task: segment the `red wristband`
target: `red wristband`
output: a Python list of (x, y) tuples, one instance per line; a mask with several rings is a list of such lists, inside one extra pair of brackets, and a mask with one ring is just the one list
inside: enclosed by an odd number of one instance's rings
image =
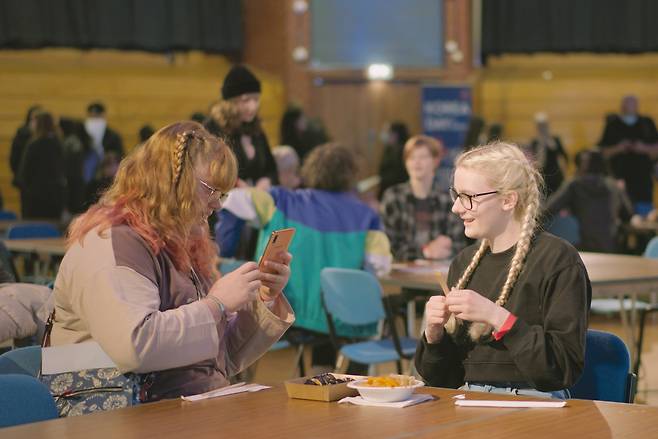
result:
[(495, 340), (498, 341), (502, 339), (506, 333), (510, 331), (517, 319), (517, 317), (511, 313), (510, 313), (505, 321), (501, 327), (498, 331), (493, 331), (492, 334)]

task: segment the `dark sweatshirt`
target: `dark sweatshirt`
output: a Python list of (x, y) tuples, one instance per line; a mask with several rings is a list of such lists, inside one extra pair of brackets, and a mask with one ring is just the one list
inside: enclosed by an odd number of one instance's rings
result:
[[(588, 310), (591, 299), (591, 287), (585, 267), (577, 251), (565, 241), (542, 231), (535, 237), (523, 268), (505, 307), (518, 318), (510, 331), (499, 341), (491, 341), (481, 344), (472, 343), (467, 335), (468, 321), (456, 337), (445, 333), (440, 343), (428, 344), (424, 336), (418, 346), (415, 358), (416, 368), (425, 381), (432, 386), (457, 388), (467, 382), (484, 382), (488, 383), (521, 382), (542, 391), (552, 391), (571, 387), (579, 377), (583, 369)], [(508, 268), (516, 247), (514, 246), (507, 251), (495, 254), (488, 252), (484, 255), (466, 287), (492, 300), (496, 300), (507, 276)], [(450, 287), (455, 284), (477, 249), (478, 243), (463, 250), (451, 264), (448, 279)]]
[(548, 199), (546, 206), (547, 214), (557, 214), (560, 210), (568, 208), (580, 224), (580, 242), (577, 247), (584, 251), (607, 252), (614, 252), (616, 248), (616, 239), (618, 227), (621, 222), (629, 220), (633, 212), (632, 204), (625, 192), (618, 188), (613, 180), (600, 175), (588, 174), (576, 178), (564, 185)]

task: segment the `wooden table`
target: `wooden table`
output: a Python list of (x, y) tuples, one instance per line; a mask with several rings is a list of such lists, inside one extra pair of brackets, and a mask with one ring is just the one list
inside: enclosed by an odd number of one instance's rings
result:
[(66, 239), (62, 237), (56, 238), (23, 239), (4, 239), (3, 241), (8, 250), (13, 252), (32, 253), (54, 256), (64, 256), (66, 249)]
[[(624, 295), (630, 296), (633, 305), (630, 311), (621, 311), (622, 322), (626, 330), (632, 359), (636, 356), (636, 335), (633, 329), (638, 316), (634, 305), (639, 295), (647, 295), (658, 292), (658, 260), (639, 256), (583, 252), (579, 252), (586, 267), (592, 286), (593, 297), (613, 297), (622, 299)], [(434, 270), (429, 267), (419, 267), (416, 272), (394, 270), (390, 273), (379, 277), (381, 285), (424, 291), (430, 294), (441, 291), (438, 281), (438, 276), (447, 276), (449, 266), (447, 262), (437, 263)], [(415, 304), (410, 304), (407, 310), (410, 323), (408, 329), (412, 329), (409, 333), (415, 333)]]
[[(438, 399), (403, 409), (353, 406), (354, 405), (289, 399), (281, 385), (274, 388), (254, 393), (240, 394), (192, 403), (179, 400), (171, 400), (108, 412), (37, 423), (0, 430), (3, 439), (23, 438), (28, 439), (65, 437), (69, 439), (110, 438), (134, 439), (199, 438), (387, 438), (487, 438), (487, 439), (579, 437), (606, 438), (658, 438), (658, 407), (577, 400), (570, 400), (566, 408), (537, 409), (455, 407), (452, 396), (464, 392), (445, 389), (427, 388), (420, 391), (435, 395)], [(467, 398), (509, 399), (513, 397), (468, 392)]]

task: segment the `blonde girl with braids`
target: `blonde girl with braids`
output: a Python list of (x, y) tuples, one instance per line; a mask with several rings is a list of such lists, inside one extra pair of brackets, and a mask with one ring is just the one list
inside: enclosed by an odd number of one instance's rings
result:
[(479, 241), (463, 251), (452, 261), (447, 282), (453, 287), (447, 296), (433, 296), (427, 302), (425, 312), (427, 324), (415, 358), (417, 370), (429, 385), (486, 391), (520, 393), (549, 397), (567, 397), (566, 391), (580, 376), (584, 362), (584, 346), (591, 289), (587, 273), (578, 252), (566, 242), (538, 229), (537, 219), (541, 197), (541, 176), (517, 146), (500, 141), (469, 150), (457, 157), (453, 186), (450, 190), (453, 201), (452, 212), (460, 217), (464, 224), (466, 236)]
[(196, 122), (178, 122), (162, 128), (121, 162), (114, 183), (90, 209), (73, 222), (69, 230), (68, 247), (54, 285), (55, 319), (51, 339), (53, 345), (96, 341), (122, 372), (152, 373), (153, 383), (142, 399), (148, 401), (199, 393), (227, 385), (230, 377), (254, 362), (281, 336), (294, 320), (293, 312), (282, 293), (290, 275), (290, 254), (283, 254), (262, 273), (254, 262), (247, 263), (228, 275), (220, 277), (217, 269), (218, 251), (209, 234), (207, 217), (220, 207), (237, 178), (236, 160), (230, 149)]

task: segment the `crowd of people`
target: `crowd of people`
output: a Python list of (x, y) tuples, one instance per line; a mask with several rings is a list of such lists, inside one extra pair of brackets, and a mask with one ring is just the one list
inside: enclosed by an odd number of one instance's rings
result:
[[(523, 147), (501, 141), (502, 126), (490, 131), (494, 139), (481, 146), (471, 145), (457, 156), (452, 184), (447, 192), (437, 185), (436, 174), (445, 150), (439, 139), (410, 133), (402, 122), (393, 122), (385, 129), (379, 212), (364, 202), (354, 190), (359, 170), (352, 148), (329, 140), (321, 125), (308, 119), (300, 108), (289, 107), (281, 123), (281, 146), (272, 148), (259, 119), (261, 83), (245, 66), (234, 66), (224, 78), (220, 99), (194, 121), (176, 122), (155, 131), (145, 126), (141, 144), (126, 157), (121, 139), (107, 124), (102, 103), (89, 104), (86, 121), (55, 117), (40, 107), (31, 108), (12, 145), (11, 163), (21, 195), (23, 218), (60, 218), (64, 210), (78, 215), (68, 229), (68, 247), (54, 285), (54, 322), (51, 341), (54, 346), (94, 340), (125, 373), (149, 374), (151, 380), (143, 402), (198, 393), (227, 385), (232, 377), (255, 361), (279, 338), (295, 330), (318, 336), (328, 332), (320, 295), (320, 270), (327, 266), (363, 269), (379, 274), (389, 271), (392, 261), (452, 259), (448, 276), (449, 294), (430, 297), (425, 306), (427, 325), (415, 355), (416, 368), (428, 384), (474, 390), (525, 392), (529, 395), (564, 398), (583, 370), (585, 335), (591, 291), (587, 273), (575, 247), (543, 230), (542, 215), (568, 212), (582, 223), (581, 249), (611, 252), (619, 249), (613, 238), (620, 223), (652, 202), (652, 161), (658, 154), (658, 134), (650, 118), (638, 115), (636, 98), (624, 98), (621, 115), (609, 118), (598, 148), (577, 155), (578, 175), (566, 180), (567, 153), (560, 138), (551, 132), (546, 114), (536, 115), (537, 137)], [(265, 262), (264, 271), (253, 261), (263, 252), (270, 232), (289, 227), (297, 229), (290, 249)], [(313, 344), (313, 366), (333, 369), (336, 352), (329, 342)], [(378, 328), (334, 322), (340, 337), (371, 337)], [(229, 274), (218, 273), (218, 256), (243, 258), (246, 262)]]

